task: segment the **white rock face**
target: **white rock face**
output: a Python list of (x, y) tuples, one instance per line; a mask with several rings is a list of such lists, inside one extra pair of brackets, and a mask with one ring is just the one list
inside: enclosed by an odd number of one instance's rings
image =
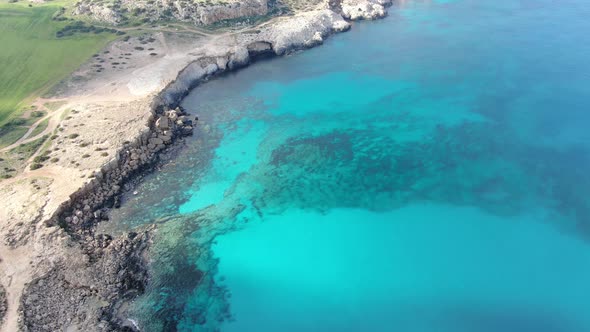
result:
[(322, 42), (324, 37), (334, 32), (344, 31), (350, 29), (350, 24), (344, 20), (341, 16), (328, 9), (307, 12), (286, 18), (276, 24), (271, 28), (264, 29), (257, 38), (257, 39), (271, 43), (276, 54), (281, 56), (291, 50), (311, 47)]
[(191, 63), (186, 67), (179, 74), (175, 81), (168, 85), (162, 97), (167, 104), (170, 104), (177, 100), (181, 96), (185, 96), (191, 88), (193, 88), (198, 81), (207, 76), (216, 73), (219, 69), (216, 58), (207, 58), (205, 59), (200, 59)]
[(234, 69), (246, 66), (249, 62), (250, 61), (248, 49), (244, 46), (237, 46), (232, 50), (231, 50), (228, 63), (228, 68), (233, 70)]
[(316, 32), (313, 37), (313, 41), (320, 43), (323, 43), (323, 38), (320, 32)]
[(121, 18), (119, 14), (110, 8), (97, 4), (84, 4), (82, 3), (75, 7), (74, 15), (87, 15), (91, 17), (95, 20), (115, 25), (119, 24)]
[(343, 0), (341, 5), (342, 9), (342, 16), (347, 19), (354, 20), (371, 20), (381, 18), (386, 16), (387, 14), (385, 7), (386, 6), (391, 4), (391, 0)]

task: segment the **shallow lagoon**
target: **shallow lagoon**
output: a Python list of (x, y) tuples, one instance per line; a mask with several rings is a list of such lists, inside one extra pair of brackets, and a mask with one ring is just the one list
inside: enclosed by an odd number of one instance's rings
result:
[(160, 223), (152, 251), (152, 282), (146, 294), (137, 300), (130, 313), (145, 330), (300, 331), (590, 331), (590, 242), (590, 152), (589, 110), (590, 44), (582, 42), (590, 28), (590, 4), (584, 1), (504, 0), (489, 2), (460, 0), (452, 1), (399, 1), (384, 21), (356, 23), (351, 32), (331, 38), (323, 47), (262, 63), (205, 84), (192, 92), (183, 105), (201, 118), (197, 132), (177, 158), (149, 177), (113, 216), (106, 228), (127, 229), (155, 221)]

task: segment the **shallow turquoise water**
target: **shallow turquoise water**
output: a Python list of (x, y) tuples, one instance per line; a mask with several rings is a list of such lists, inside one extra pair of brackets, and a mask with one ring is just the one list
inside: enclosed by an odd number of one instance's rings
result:
[(386, 20), (357, 23), (351, 32), (333, 37), (323, 47), (254, 65), (237, 73), (218, 78), (194, 90), (183, 105), (200, 118), (197, 132), (178, 156), (148, 178), (103, 227), (107, 231), (125, 230), (154, 222), (159, 224), (152, 251), (151, 280), (148, 291), (131, 308), (128, 315), (147, 331), (406, 331), (411, 332), (590, 331), (590, 144), (590, 98), (590, 44), (584, 42), (590, 27), (590, 3), (581, 0), (413, 1), (396, 2)]
[(535, 217), (497, 218), (472, 208), (419, 204), (385, 213), (375, 213), (362, 210), (335, 209), (326, 214), (295, 211), (269, 218), (267, 222), (219, 237), (214, 250), (220, 261), (219, 269), (232, 293), (231, 307), (236, 320), (223, 326), (223, 331), (389, 331), (393, 328), (404, 331), (585, 331), (589, 325), (588, 308), (590, 252), (586, 243), (558, 233), (550, 225), (538, 223)]

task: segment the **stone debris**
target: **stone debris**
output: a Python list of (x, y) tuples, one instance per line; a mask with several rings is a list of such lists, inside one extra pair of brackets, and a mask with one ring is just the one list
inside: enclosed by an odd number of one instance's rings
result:
[(342, 10), (342, 16), (347, 19), (354, 20), (372, 20), (385, 17), (387, 14), (386, 7), (392, 4), (391, 0), (342, 0), (341, 6)]
[(7, 306), (6, 293), (4, 288), (1, 284), (0, 287), (0, 324), (1, 324), (3, 320), (7, 310)]

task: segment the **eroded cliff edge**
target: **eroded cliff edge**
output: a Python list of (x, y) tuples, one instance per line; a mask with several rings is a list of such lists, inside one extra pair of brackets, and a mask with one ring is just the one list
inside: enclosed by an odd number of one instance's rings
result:
[[(180, 73), (158, 93), (127, 105), (128, 114), (115, 119), (116, 128), (109, 128), (115, 132), (128, 132), (125, 141), (114, 136), (104, 142), (113, 154), (95, 162), (103, 164), (82, 181), (72, 178), (80, 173), (71, 174), (71, 185), (64, 176), (29, 179), (25, 178), (12, 181), (17, 187), (3, 188), (2, 195), (9, 195), (12, 202), (22, 194), (30, 203), (25, 214), (14, 206), (2, 213), (9, 222), (2, 226), (3, 243), (0, 249), (0, 256), (10, 256), (0, 282), (6, 284), (7, 298), (5, 330), (46, 331), (73, 329), (88, 331), (134, 330), (133, 324), (117, 314), (125, 303), (142, 292), (150, 278), (146, 269), (151, 228), (117, 238), (95, 233), (95, 224), (108, 217), (108, 209), (117, 206), (119, 196), (133, 179), (137, 179), (159, 162), (160, 153), (168, 149), (198, 128), (198, 122), (177, 106), (191, 89), (217, 75), (240, 68), (265, 57), (278, 56), (318, 45), (331, 34), (348, 30), (351, 24), (345, 19), (373, 19), (385, 16), (387, 2), (343, 0), (342, 2), (331, 2), (319, 8), (287, 17), (278, 18), (270, 24), (223, 39), (213, 40), (199, 51), (182, 58)], [(72, 121), (80, 120), (79, 124), (70, 127), (99, 125), (86, 122), (76, 114)], [(58, 188), (72, 188), (78, 183), (80, 188), (70, 192)], [(19, 254), (28, 259), (19, 263)]]

